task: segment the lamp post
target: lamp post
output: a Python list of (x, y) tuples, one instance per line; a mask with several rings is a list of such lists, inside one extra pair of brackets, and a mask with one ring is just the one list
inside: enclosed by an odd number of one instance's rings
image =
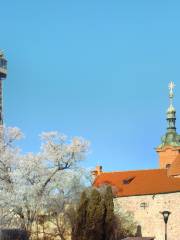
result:
[(164, 212), (159, 212), (163, 215), (165, 226), (165, 240), (167, 240), (167, 226), (169, 215), (172, 213), (168, 211), (162, 211)]

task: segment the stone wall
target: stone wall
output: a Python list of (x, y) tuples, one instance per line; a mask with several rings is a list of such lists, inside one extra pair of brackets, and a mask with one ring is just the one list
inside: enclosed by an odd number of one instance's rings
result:
[(176, 193), (163, 194), (149, 195), (140, 196), (120, 197), (114, 199), (115, 208), (119, 213), (121, 210), (130, 212), (134, 215), (134, 219), (142, 228), (142, 233), (144, 237), (149, 236), (156, 236), (155, 240), (164, 240), (164, 231), (165, 229), (163, 217), (160, 213), (165, 210), (172, 212), (169, 217), (168, 226), (168, 240), (176, 240), (180, 239), (180, 192)]

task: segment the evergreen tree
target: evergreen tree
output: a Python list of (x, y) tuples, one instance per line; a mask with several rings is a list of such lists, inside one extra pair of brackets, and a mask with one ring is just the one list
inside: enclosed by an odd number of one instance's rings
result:
[(109, 186), (107, 186), (104, 196), (105, 213), (104, 220), (105, 220), (104, 225), (104, 240), (108, 240), (113, 239), (114, 222), (115, 217), (114, 214), (114, 208), (113, 197), (112, 188)]
[(79, 205), (77, 209), (77, 214), (75, 224), (73, 227), (72, 236), (72, 240), (114, 240), (121, 239), (128, 236), (132, 236), (131, 232), (123, 227), (121, 219), (114, 214), (114, 210), (113, 195), (112, 190), (110, 186), (107, 186), (97, 190), (97, 189), (93, 188), (87, 192), (87, 190), (82, 193), (81, 199)]
[(83, 191), (81, 195), (81, 197), (79, 205), (77, 211), (76, 222), (75, 222), (73, 227), (72, 228), (72, 240), (87, 240), (86, 236), (87, 234), (87, 223), (86, 225), (87, 219), (87, 208), (89, 200), (85, 191)]
[(98, 190), (94, 189), (93, 189), (90, 196), (89, 203), (87, 209), (87, 220), (86, 225), (87, 223), (87, 239), (90, 240), (104, 240), (103, 237), (103, 226), (104, 222), (105, 210), (104, 202)]
[[(109, 235), (112, 235), (113, 229), (114, 208), (112, 190), (111, 192), (111, 187), (106, 187), (102, 194), (98, 190), (94, 188), (87, 194), (84, 191), (82, 194), (79, 206), (77, 210), (77, 214), (75, 226), (73, 227), (72, 236), (72, 240), (109, 240)], [(86, 196), (89, 195), (88, 197)]]

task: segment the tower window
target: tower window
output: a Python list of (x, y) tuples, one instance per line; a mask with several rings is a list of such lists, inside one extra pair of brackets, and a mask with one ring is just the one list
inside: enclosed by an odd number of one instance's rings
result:
[(166, 164), (166, 169), (170, 168), (171, 164)]

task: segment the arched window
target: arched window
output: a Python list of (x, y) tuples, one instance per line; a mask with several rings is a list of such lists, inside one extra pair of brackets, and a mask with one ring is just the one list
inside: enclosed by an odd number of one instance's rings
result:
[(166, 169), (170, 168), (171, 164), (166, 164)]

